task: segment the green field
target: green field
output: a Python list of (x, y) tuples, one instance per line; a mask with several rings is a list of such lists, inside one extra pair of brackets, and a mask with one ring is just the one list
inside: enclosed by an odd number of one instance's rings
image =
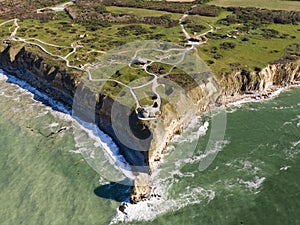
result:
[[(247, 33), (237, 32), (234, 36), (237, 38), (228, 37), (217, 39), (210, 38), (206, 44), (199, 47), (199, 53), (202, 59), (206, 61), (217, 75), (227, 74), (236, 68), (245, 68), (246, 70), (253, 71), (257, 68), (261, 69), (267, 66), (267, 64), (278, 59), (288, 55), (290, 53), (296, 53), (295, 45), (299, 44), (300, 35), (299, 31), (300, 29), (300, 25), (287, 25), (271, 24), (258, 29), (252, 30)], [(234, 24), (228, 27), (226, 26), (220, 26), (218, 32), (218, 33), (222, 35), (230, 34), (240, 25)], [(277, 36), (270, 38), (263, 37), (266, 28), (268, 30), (274, 30), (278, 32)], [(235, 46), (233, 48), (227, 47), (229, 48), (224, 47), (224, 43), (231, 43)]]
[(111, 12), (121, 14), (130, 14), (141, 17), (158, 17), (163, 15), (170, 14), (172, 19), (176, 20), (180, 20), (178, 19), (183, 15), (176, 13), (172, 13), (164, 11), (153, 10), (138, 8), (126, 7), (108, 6), (107, 5), (106, 9)]
[[(264, 68), (269, 63), (286, 56), (294, 54), (298, 51), (297, 42), (300, 38), (300, 25), (295, 23), (295, 25), (289, 24), (281, 25), (270, 22), (267, 24), (262, 23), (245, 31), (241, 28), (252, 25), (255, 18), (243, 23), (237, 21), (229, 24), (222, 24), (220, 21), (233, 13), (223, 9), (217, 17), (211, 17), (195, 15), (191, 15), (186, 18), (186, 28), (189, 33), (193, 35), (199, 35), (211, 29), (210, 25), (215, 28), (213, 34), (207, 35), (207, 42), (199, 46), (198, 49), (200, 56), (212, 69), (218, 77), (230, 73), (234, 70), (243, 68), (252, 71)], [(83, 24), (74, 22), (65, 12), (57, 12), (58, 19), (46, 22), (42, 22), (37, 20), (20, 20), (18, 23), (20, 27), (17, 33), (17, 36), (41, 45), (48, 51), (56, 55), (65, 56), (72, 51), (71, 44), (74, 43), (79, 46), (74, 54), (69, 56), (70, 65), (78, 66), (91, 64), (106, 52), (124, 44), (140, 40), (156, 40), (170, 42), (175, 44), (186, 45), (185, 37), (179, 25), (169, 28), (160, 25), (138, 24), (122, 24), (112, 23), (105, 27), (97, 26), (96, 30), (92, 30)], [(173, 20), (177, 20), (183, 15), (176, 13), (171, 13), (162, 11), (134, 8), (109, 6), (111, 7), (106, 7), (108, 11), (119, 14), (130, 14), (138, 17), (149, 16), (159, 17), (168, 13)], [(268, 5), (272, 5), (277, 7), (281, 5), (294, 5), (294, 10), (300, 2), (290, 1), (291, 2), (273, 0), (269, 2), (263, 1), (255, 6)], [(9, 37), (14, 28), (13, 21), (0, 27), (0, 38)], [(70, 48), (59, 48), (47, 45), (34, 39), (36, 39), (49, 43), (64, 46), (68, 46)], [(119, 78), (126, 83), (132, 81), (132, 76), (123, 76)], [(233, 2), (239, 5), (238, 1), (216, 1), (209, 2), (212, 4), (218, 2), (226, 3)], [(277, 34), (266, 37), (265, 32), (274, 32)], [(255, 1), (245, 1), (244, 4), (253, 5)], [(0, 23), (4, 21), (0, 19)]]
[[(78, 66), (83, 64), (92, 63), (100, 56), (103, 54), (102, 51), (107, 51), (124, 44), (138, 40), (158, 39), (164, 41), (181, 44), (184, 39), (184, 37), (179, 26), (172, 27), (167, 29), (165, 27), (157, 25), (137, 24), (112, 24), (107, 27), (98, 27), (97, 31), (92, 31), (79, 23), (75, 23), (69, 18), (65, 12), (58, 12), (59, 19), (46, 22), (42, 22), (37, 20), (19, 20), (18, 23), (20, 27), (17, 32), (17, 36), (42, 46), (48, 51), (56, 55), (65, 56), (71, 51), (72, 51), (71, 44), (75, 43), (83, 47), (77, 49), (76, 53), (69, 56), (70, 64)], [(14, 28), (13, 21), (12, 21), (0, 27), (0, 38), (4, 38), (9, 37)], [(167, 12), (163, 12), (151, 10), (137, 9), (132, 8), (135, 14), (141, 16), (144, 14), (149, 16), (156, 12), (155, 16), (165, 15)], [(42, 43), (36, 40), (37, 39), (52, 44), (69, 47), (70, 48), (59, 48), (50, 46)], [(177, 19), (182, 15), (176, 14), (168, 13), (172, 15), (173, 19)], [(111, 7), (115, 10), (122, 7)], [(128, 10), (124, 7), (124, 11), (128, 12)], [(1, 19), (0, 23), (6, 21)]]
[(228, 6), (241, 7), (254, 7), (272, 9), (281, 10), (296, 11), (300, 11), (300, 1), (291, 1), (273, 0), (214, 0), (207, 3), (211, 5), (223, 6), (228, 7)]

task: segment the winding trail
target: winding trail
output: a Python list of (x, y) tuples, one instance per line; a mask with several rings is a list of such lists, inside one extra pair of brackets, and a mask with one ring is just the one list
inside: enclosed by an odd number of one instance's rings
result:
[(0, 27), (12, 21), (14, 21), (14, 19), (10, 19), (12, 20), (5, 21), (1, 23), (0, 22)]
[(16, 35), (19, 28), (18, 21), (18, 19), (14, 19), (14, 23), (15, 29), (11, 34), (11, 37), (17, 36)]
[(39, 39), (33, 38), (29, 38), (26, 40), (34, 40), (46, 45), (53, 47), (60, 48), (73, 48), (69, 46), (64, 46), (52, 44), (45, 42)]
[[(76, 53), (77, 49), (78, 48), (84, 47), (73, 42), (70, 46), (62, 46), (45, 42), (45, 41), (35, 38), (26, 38), (17, 37), (17, 32), (20, 27), (18, 23), (18, 18), (6, 21), (0, 24), (0, 27), (8, 23), (13, 22), (14, 29), (9, 38), (4, 39), (2, 40), (16, 41), (39, 47), (45, 53), (55, 58), (65, 61), (67, 67), (85, 72), (86, 72), (90, 81), (99, 81), (103, 82), (112, 81), (117, 83), (129, 90), (136, 103), (136, 108), (135, 110), (140, 120), (147, 120), (156, 119), (161, 113), (161, 104), (162, 102), (161, 97), (157, 91), (158, 86), (160, 86), (158, 79), (169, 75), (175, 67), (184, 61), (188, 52), (194, 50), (197, 52), (197, 46), (204, 44), (209, 40), (205, 37), (209, 33), (214, 32), (214, 27), (208, 24), (211, 29), (194, 37), (199, 39), (204, 36), (205, 41), (191, 41), (192, 36), (186, 31), (184, 24), (184, 20), (189, 16), (189, 12), (185, 12), (179, 20), (179, 24), (187, 40), (187, 45), (191, 46), (183, 49), (181, 48), (172, 48), (167, 50), (163, 50), (152, 48), (138, 49), (134, 54), (128, 66), (132, 69), (137, 69), (132, 67), (132, 63), (137, 60), (147, 62), (141, 67), (152, 79), (146, 83), (138, 86), (131, 86), (115, 79), (108, 78), (102, 79), (93, 79), (90, 68), (85, 69), (85, 68), (72, 65), (68, 59), (72, 54)], [(139, 99), (133, 90), (135, 90), (144, 88), (152, 84), (151, 88), (156, 97), (152, 106), (141, 106)], [(172, 68), (165, 74), (160, 74), (158, 75), (149, 71), (149, 66), (154, 63), (160, 63), (172, 66)], [(57, 48), (72, 49), (67, 55), (63, 56), (55, 54), (49, 51), (43, 46), (41, 44)], [(139, 53), (143, 51), (155, 51), (163, 53), (163, 56), (157, 58), (159, 59), (151, 59), (144, 57), (139, 57)], [(72, 2), (68, 2), (55, 7), (47, 7), (52, 10), (61, 9)], [(181, 57), (177, 62), (168, 62), (165, 60), (173, 57)], [(86, 53), (96, 52), (106, 54), (106, 51), (94, 50), (94, 49)], [(110, 64), (102, 65), (102, 67), (114, 64), (118, 64), (118, 61), (111, 61)], [(144, 114), (142, 115), (137, 111), (141, 109), (143, 110)], [(46, 8), (37, 10), (40, 14)], [(180, 52), (176, 54), (171, 55), (171, 51)], [(100, 68), (101, 68), (101, 65), (96, 65)], [(148, 113), (149, 116), (143, 116)]]
[(8, 23), (15, 21), (15, 19), (12, 19), (1, 23), (0, 26), (0, 27)]

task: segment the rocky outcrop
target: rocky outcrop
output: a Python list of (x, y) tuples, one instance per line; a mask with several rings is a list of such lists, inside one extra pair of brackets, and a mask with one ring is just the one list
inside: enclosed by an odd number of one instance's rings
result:
[[(117, 102), (107, 94), (96, 89), (89, 85), (87, 80), (82, 80), (84, 74), (79, 71), (70, 70), (64, 66), (64, 62), (50, 58), (45, 54), (37, 49), (19, 44), (7, 45), (0, 45), (0, 68), (21, 79), (26, 81), (36, 88), (44, 92), (53, 98), (63, 102), (66, 106), (75, 108), (79, 117), (87, 121), (93, 121), (97, 123), (100, 128), (111, 136), (121, 148), (123, 154), (127, 160), (132, 166), (132, 170), (135, 172), (136, 176), (131, 193), (131, 202), (136, 203), (142, 200), (150, 197), (151, 187), (151, 174), (154, 162), (160, 160), (164, 150), (175, 133), (180, 133), (188, 124), (197, 112), (201, 111), (208, 110), (211, 104), (220, 100), (223, 95), (223, 103), (235, 101), (246, 96), (253, 96), (266, 94), (271, 89), (275, 86), (286, 86), (300, 81), (300, 67), (299, 62), (294, 62), (271, 64), (260, 71), (256, 72), (249, 72), (244, 70), (236, 71), (230, 75), (225, 77), (220, 81), (222, 92), (219, 91), (220, 88), (215, 80), (211, 77), (200, 84), (192, 87), (187, 91), (187, 95), (183, 95), (175, 92), (169, 98), (170, 102), (163, 104), (162, 115), (156, 120), (149, 122), (143, 122), (138, 120), (136, 115), (127, 107)], [(136, 151), (124, 145), (117, 137), (112, 126), (112, 108), (117, 105), (118, 109), (114, 118), (121, 118), (125, 115), (131, 125), (125, 128), (123, 133), (128, 133), (132, 134), (137, 138), (144, 139), (149, 136), (149, 142), (139, 142), (135, 147), (142, 151)], [(121, 122), (118, 128), (124, 127)], [(75, 100), (80, 97), (80, 101)]]
[[(153, 162), (159, 160), (164, 149), (175, 133), (180, 132), (188, 123), (197, 111), (207, 107), (207, 101), (201, 101), (204, 94), (201, 89), (206, 87), (206, 83), (201, 87), (192, 88), (188, 91), (189, 95), (182, 95), (178, 92), (174, 91), (169, 97), (170, 102), (163, 105), (162, 115), (156, 120), (152, 122), (145, 122), (138, 120), (136, 114), (129, 108), (117, 102), (108, 95), (91, 85), (87, 79), (82, 79), (84, 75), (81, 71), (70, 70), (64, 66), (65, 62), (51, 58), (37, 48), (25, 46), (22, 44), (15, 43), (7, 46), (3, 45), (0, 51), (0, 68), (21, 79), (26, 81), (33, 86), (49, 95), (49, 96), (62, 102), (75, 111), (77, 116), (86, 121), (96, 122), (101, 129), (112, 137), (119, 146), (126, 159), (132, 166), (132, 170), (137, 176), (132, 189), (132, 202), (137, 202), (150, 196), (151, 185), (150, 174), (153, 166)], [(136, 138), (142, 140), (136, 142), (135, 148), (128, 148), (119, 138), (114, 130), (122, 130), (126, 140), (134, 140), (131, 138)], [(112, 107), (117, 107), (118, 109), (114, 116), (120, 120), (129, 120), (129, 126), (123, 126), (122, 122), (112, 121)], [(148, 141), (143, 140), (149, 135)], [(196, 105), (193, 111), (191, 105)], [(112, 127), (113, 122), (116, 127)]]
[(131, 190), (131, 192), (130, 201), (133, 203), (137, 203), (141, 201), (149, 199), (150, 197), (151, 190), (152, 186), (151, 177), (146, 173), (139, 173), (136, 177), (135, 182), (134, 180), (134, 185)]
[(284, 87), (295, 84), (298, 84), (300, 80), (300, 60), (294, 62), (280, 63), (269, 64), (268, 66), (264, 68), (260, 71), (254, 72), (250, 72), (243, 70), (239, 70), (232, 73), (231, 75), (225, 76), (223, 78), (220, 82), (222, 87), (223, 93), (223, 103), (227, 103), (234, 102), (243, 98), (247, 97), (251, 97), (255, 98), (260, 97), (266, 97), (273, 91), (278, 87)]
[[(148, 165), (148, 150), (150, 145), (151, 139), (146, 143), (135, 146), (142, 151), (138, 151), (128, 148), (116, 135), (112, 126), (112, 110), (113, 106), (118, 109), (114, 118), (124, 119), (124, 116), (130, 120), (130, 126), (126, 127), (129, 131), (124, 133), (135, 134), (138, 138), (143, 138), (144, 133), (150, 133), (148, 125), (138, 120), (136, 114), (129, 108), (117, 102), (108, 95), (94, 87), (87, 79), (82, 79), (85, 75), (80, 71), (70, 70), (64, 66), (64, 62), (49, 57), (37, 48), (29, 47), (22, 44), (0, 44), (0, 68), (12, 75), (20, 79), (25, 81), (37, 89), (45, 93), (53, 99), (61, 101), (66, 106), (73, 110), (75, 116), (89, 122), (94, 122), (105, 132), (110, 135), (119, 146), (122, 154), (132, 167), (132, 171), (136, 174), (137, 178), (134, 183), (132, 191), (132, 202), (137, 202), (150, 196), (151, 184)], [(116, 121), (115, 125), (121, 125), (124, 123)]]
[(32, 51), (26, 49), (26, 48), (22, 43), (17, 45), (11, 45), (4, 47), (3, 45), (0, 54), (0, 67), (6, 71), (27, 82), (37, 89), (41, 90), (53, 98), (62, 102), (67, 106), (72, 106), (72, 96), (73, 96), (77, 86), (80, 82), (81, 74), (77, 73), (74, 71), (70, 71), (65, 68), (60, 67), (57, 62), (53, 62), (53, 59), (48, 59), (48, 57), (43, 57), (37, 54), (33, 54)]
[(269, 65), (265, 68), (259, 73), (262, 78), (260, 85), (260, 91), (269, 89), (270, 88), (274, 85), (285, 86), (292, 84), (300, 80), (300, 61), (296, 61), (298, 62), (294, 62), (285, 64), (275, 64)]
[[(154, 170), (154, 162), (160, 160), (168, 144), (174, 136), (174, 135), (182, 132), (186, 128), (197, 113), (207, 110), (212, 106), (214, 107), (221, 94), (220, 89), (216, 81), (212, 78), (211, 73), (206, 71), (206, 72), (197, 75), (203, 78), (202, 82), (197, 82), (197, 85), (188, 85), (190, 88), (183, 93), (179, 90), (173, 92), (166, 100), (170, 101), (162, 106), (162, 115), (155, 120), (149, 123), (149, 128), (153, 136), (148, 152), (148, 162), (150, 173)], [(147, 184), (151, 185), (151, 177), (147, 176), (141, 176), (140, 173), (134, 183), (131, 194), (131, 202), (135, 203), (144, 199), (150, 197), (151, 188), (147, 188)]]
[[(37, 48), (16, 43), (9, 45), (0, 45), (0, 68), (20, 79), (25, 81), (37, 89), (45, 93), (52, 98), (61, 102), (75, 113), (75, 116), (89, 122), (94, 122), (105, 132), (111, 136), (120, 147), (123, 154), (129, 163), (133, 166), (133, 171), (138, 166), (142, 166), (143, 170), (137, 169), (137, 172), (147, 172), (147, 164), (144, 153), (129, 148), (122, 144), (115, 135), (111, 120), (111, 112), (113, 105), (118, 107), (120, 115), (125, 114), (129, 117), (131, 111), (125, 106), (115, 101), (107, 94), (101, 92), (91, 84), (87, 79), (82, 79), (87, 75), (80, 71), (72, 70), (66, 67), (64, 62), (59, 59), (54, 59), (45, 54)], [(142, 133), (137, 117), (131, 116), (131, 122), (132, 128), (136, 129), (136, 133)]]

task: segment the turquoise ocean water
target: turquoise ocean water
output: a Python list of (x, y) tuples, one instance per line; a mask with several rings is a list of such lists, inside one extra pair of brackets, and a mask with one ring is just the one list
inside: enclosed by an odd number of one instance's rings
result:
[[(133, 206), (129, 204), (126, 215), (117, 211), (121, 201), (128, 200), (128, 188), (117, 184), (111, 184), (92, 169), (79, 153), (85, 148), (102, 148), (89, 141), (90, 135), (83, 130), (78, 140), (78, 130), (74, 132), (73, 120), (70, 116), (52, 109), (35, 100), (32, 94), (17, 86), (8, 82), (7, 77), (0, 75), (0, 82), (0, 213), (0, 225), (30, 225), (43, 224), (64, 225), (69, 224), (100, 225), (124, 223), (140, 225), (145, 224), (238, 225), (242, 224), (251, 225), (300, 225), (300, 153), (300, 88), (295, 88), (283, 92), (277, 97), (267, 101), (246, 103), (239, 107), (235, 106), (227, 110), (227, 123), (225, 139), (216, 146), (218, 154), (212, 164), (205, 171), (199, 171), (199, 164), (203, 159), (202, 155), (210, 134), (210, 127), (207, 132), (203, 124), (206, 120), (210, 125), (210, 117), (202, 118), (202, 122), (195, 123), (193, 130), (170, 145), (168, 153), (157, 169), (155, 192), (162, 196)], [(160, 173), (171, 157), (173, 151), (186, 151), (194, 140), (193, 132), (202, 136), (193, 157), (187, 159), (181, 157), (167, 174)]]

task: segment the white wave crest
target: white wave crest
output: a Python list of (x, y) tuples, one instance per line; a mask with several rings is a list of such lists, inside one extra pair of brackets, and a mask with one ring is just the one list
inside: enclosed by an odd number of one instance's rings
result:
[(183, 161), (179, 161), (178, 163), (175, 164), (183, 163), (188, 164), (186, 163), (192, 164), (200, 162), (204, 160), (211, 155), (213, 155), (219, 153), (224, 147), (230, 143), (230, 141), (228, 140), (224, 140), (220, 141), (216, 141), (213, 146), (213, 147), (209, 149), (203, 153), (197, 156), (194, 156), (190, 158), (186, 159), (184, 159)]
[(267, 101), (275, 98), (279, 96), (283, 91), (287, 91), (289, 89), (286, 87), (281, 87), (283, 88), (279, 88), (274, 91), (266, 97), (257, 97), (255, 98), (251, 97), (247, 97), (242, 99), (228, 104), (228, 106), (232, 107), (236, 107), (240, 108), (243, 105), (247, 103), (260, 102)]
[[(98, 126), (93, 123), (88, 123), (81, 120), (77, 118), (74, 130), (75, 129), (79, 129), (80, 132), (84, 131), (88, 137), (85, 141), (92, 142), (94, 148), (86, 148), (87, 144), (86, 142), (82, 142), (81, 136), (75, 134), (76, 146), (79, 147), (82, 154), (86, 161), (98, 172), (99, 172), (95, 167), (90, 164), (95, 164), (95, 154), (103, 153), (106, 159), (110, 164), (115, 166), (116, 169), (121, 171), (125, 176), (131, 179), (135, 179), (135, 175), (131, 172), (131, 168), (124, 157), (120, 152), (119, 148), (110, 137), (98, 128)], [(101, 174), (109, 180), (115, 178), (110, 176), (107, 174), (103, 174), (103, 169)], [(102, 160), (106, 160), (103, 157)], [(116, 179), (111, 181), (117, 181)]]
[[(116, 224), (122, 222), (128, 223), (134, 221), (151, 221), (159, 215), (172, 211), (176, 211), (189, 205), (198, 204), (205, 200), (208, 203), (215, 198), (215, 192), (212, 190), (207, 190), (201, 187), (196, 187), (192, 188), (188, 186), (184, 192), (178, 194), (177, 198), (173, 199), (164, 197), (153, 197), (149, 200), (140, 202), (136, 204), (128, 204), (123, 213), (117, 209), (117, 213), (110, 223), (110, 225)], [(152, 194), (157, 196), (157, 194), (153, 193)]]
[[(129, 223), (133, 221), (152, 221), (159, 215), (172, 211), (176, 211), (189, 205), (198, 204), (204, 202), (209, 202), (214, 199), (216, 193), (212, 190), (207, 190), (201, 187), (186, 187), (185, 189), (175, 196), (171, 196), (169, 192), (174, 185), (178, 184), (181, 178), (185, 178), (189, 177), (192, 178), (196, 175), (192, 172), (181, 172), (179, 168), (183, 165), (189, 163), (195, 163), (204, 158), (203, 155), (195, 158), (191, 160), (189, 157), (182, 159), (178, 158), (176, 163), (166, 172), (165, 164), (168, 164), (169, 158), (173, 152), (171, 151), (180, 151), (180, 150), (177, 144), (186, 143), (186, 145), (193, 146), (193, 141), (198, 141), (199, 137), (205, 135), (209, 126), (208, 122), (201, 123), (200, 118), (195, 118), (190, 125), (181, 135), (177, 135), (173, 138), (168, 147), (168, 154), (164, 154), (160, 162), (154, 164), (154, 173), (152, 174), (153, 186), (154, 187), (151, 193), (152, 197), (148, 200), (140, 202), (136, 204), (128, 204), (123, 212), (118, 210), (115, 216), (112, 220), (110, 224), (116, 224), (122, 222)], [(218, 147), (224, 146), (221, 144), (216, 146)], [(221, 151), (219, 147), (216, 151)]]
[[(0, 81), (10, 82), (14, 86), (18, 87), (17, 91), (23, 94), (29, 95), (33, 102), (34, 106), (42, 106), (43, 110), (37, 113), (37, 117), (43, 116), (49, 113), (62, 120), (68, 122), (75, 124), (76, 129), (80, 129), (87, 134), (88, 137), (85, 142), (81, 143), (81, 144), (77, 142), (77, 147), (81, 149), (77, 150), (71, 150), (70, 152), (76, 153), (80, 151), (85, 159), (95, 159), (95, 152), (91, 151), (88, 147), (87, 142), (95, 142), (96, 144), (97, 151), (102, 151), (107, 161), (116, 167), (121, 168), (121, 171), (129, 177), (133, 178), (134, 176), (129, 165), (126, 161), (124, 157), (120, 154), (119, 149), (110, 137), (99, 129), (95, 124), (86, 123), (77, 118), (71, 117), (71, 110), (67, 108), (64, 104), (51, 98), (47, 95), (36, 89), (26, 82), (8, 74), (7, 74), (2, 70), (0, 70)], [(48, 127), (50, 129), (57, 126), (57, 123), (50, 123)], [(15, 97), (16, 94), (14, 90), (11, 97)], [(8, 93), (3, 93), (6, 95)], [(28, 111), (32, 109), (27, 109)]]
[[(263, 177), (260, 177), (256, 176), (255, 175), (254, 180), (245, 181), (242, 179), (238, 178), (238, 182), (243, 185), (244, 185), (249, 189), (253, 191), (255, 191), (259, 189), (265, 180), (267, 178)], [(256, 193), (258, 193), (257, 191)]]

